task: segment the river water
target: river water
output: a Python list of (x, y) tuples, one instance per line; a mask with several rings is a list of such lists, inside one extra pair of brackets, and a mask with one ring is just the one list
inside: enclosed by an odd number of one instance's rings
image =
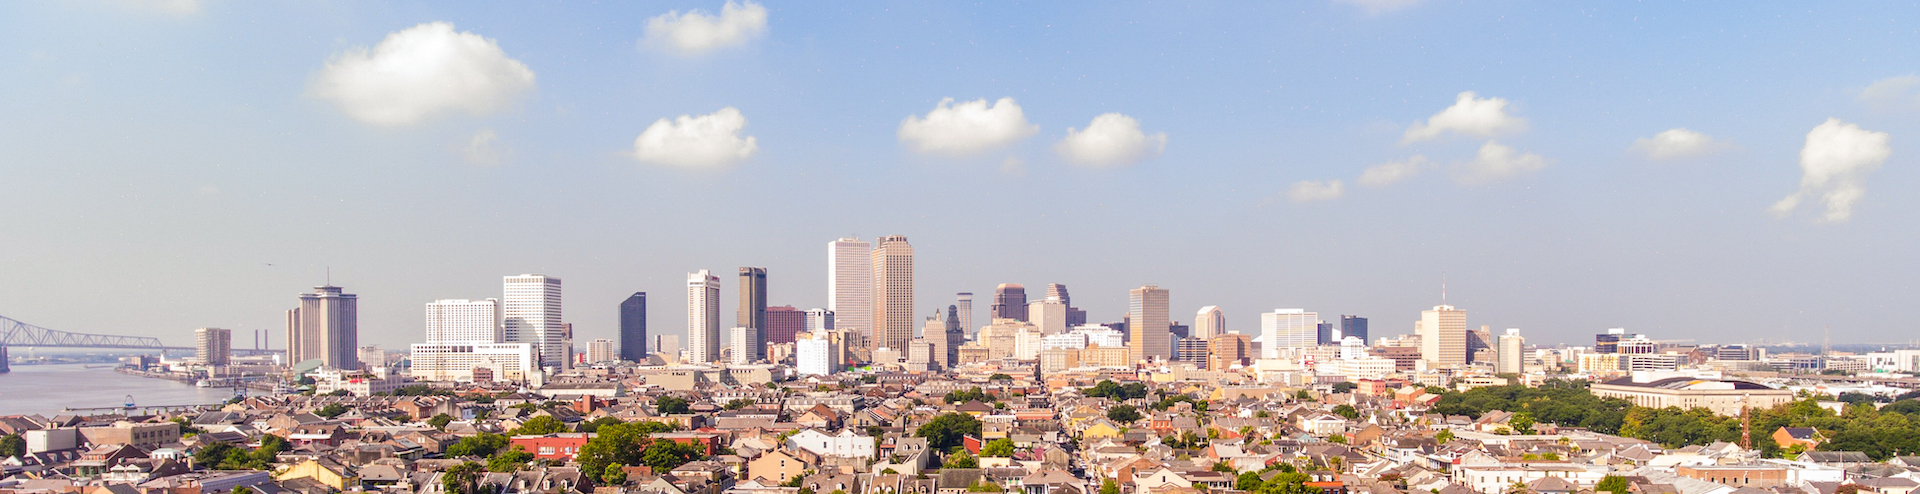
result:
[[(233, 397), (234, 391), (228, 388), (199, 388), (191, 384), (163, 379), (147, 378), (116, 373), (110, 368), (89, 369), (85, 366), (102, 364), (58, 364), (54, 365), (15, 365), (10, 373), (0, 373), (0, 415), (37, 414), (48, 416), (65, 413), (64, 407), (120, 407), (126, 405), (129, 395), (137, 405), (177, 405), (218, 403)], [(106, 411), (72, 412), (73, 413), (98, 414)]]

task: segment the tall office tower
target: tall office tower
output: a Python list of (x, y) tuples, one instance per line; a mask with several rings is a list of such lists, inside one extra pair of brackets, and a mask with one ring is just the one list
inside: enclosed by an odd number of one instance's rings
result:
[(1027, 298), (1023, 285), (1015, 283), (1004, 283), (997, 286), (995, 290), (994, 300), (990, 307), (990, 319), (1012, 319), (1024, 322), (1028, 320), (1027, 307)]
[(764, 347), (768, 344), (776, 344), (793, 343), (797, 334), (807, 330), (807, 312), (801, 311), (792, 306), (767, 307), (764, 316), (766, 328), (762, 333), (764, 340), (761, 344), (764, 353)]
[(973, 323), (972, 300), (973, 294), (969, 292), (962, 292), (957, 294), (957, 304), (959, 315), (957, 319), (957, 323), (965, 333), (967, 337), (971, 338), (978, 329)]
[(1353, 315), (1342, 315), (1340, 324), (1341, 334), (1343, 337), (1356, 337), (1361, 339), (1363, 343), (1370, 340), (1368, 328), (1368, 318), (1360, 317)]
[(1056, 298), (1062, 302), (1066, 307), (1067, 328), (1085, 324), (1085, 311), (1077, 308), (1073, 306), (1067, 287), (1063, 284), (1055, 283), (1050, 283), (1047, 288), (1047, 292), (1046, 296), (1049, 298)]
[(1201, 368), (1206, 368), (1208, 364), (1208, 350), (1210, 342), (1201, 338), (1186, 337), (1175, 340), (1175, 354), (1174, 361), (1191, 363)]
[(1333, 324), (1329, 322), (1322, 321), (1317, 323), (1316, 334), (1316, 345), (1338, 345), (1343, 336)]
[(1518, 328), (1509, 328), (1498, 338), (1496, 364), (1496, 373), (1507, 373), (1518, 374), (1524, 372), (1523, 362), (1524, 340)]
[(1153, 285), (1146, 285), (1131, 290), (1128, 317), (1129, 346), (1132, 350), (1132, 358), (1136, 360), (1151, 359), (1166, 361), (1173, 357), (1170, 328), (1171, 324), (1169, 309), (1170, 298), (1169, 291)]
[(948, 332), (962, 327), (959, 320), (959, 309), (957, 305), (950, 305), (944, 320)]
[(1177, 321), (1172, 321), (1169, 326), (1170, 333), (1176, 342), (1180, 339), (1190, 337), (1190, 327)]
[(719, 358), (722, 343), (720, 330), (719, 299), (720, 284), (718, 278), (705, 269), (689, 274), (687, 285), (687, 342), (689, 354), (686, 360), (691, 363), (711, 363)]
[(913, 250), (906, 237), (895, 235), (878, 238), (879, 245), (872, 251), (873, 279), (873, 312), (875, 345), (903, 350), (906, 343), (913, 338), (914, 324), (913, 318), (914, 262)]
[(357, 327), (357, 295), (344, 293), (341, 287), (327, 285), (315, 287), (315, 293), (299, 294), (299, 305), (288, 312), (288, 352), (290, 364), (318, 358), (324, 366), (346, 370), (359, 369)]
[(574, 341), (574, 336), (572, 323), (562, 323), (562, 341), (561, 345), (563, 358), (562, 361), (561, 370), (569, 369), (576, 361), (576, 357)]
[(1050, 296), (1046, 299), (1029, 303), (1025, 312), (1030, 319), (1031, 323), (1039, 328), (1042, 335), (1049, 335), (1063, 333), (1070, 327), (1067, 320), (1067, 312), (1068, 306), (1056, 298)]
[(957, 348), (949, 350), (950, 342), (946, 337), (947, 323), (940, 317), (940, 313), (937, 309), (933, 316), (927, 317), (921, 329), (921, 336), (913, 341), (922, 341), (930, 345), (928, 360), (932, 364), (928, 370), (949, 368), (954, 361), (947, 358), (950, 354), (957, 354)]
[(1484, 325), (1478, 330), (1468, 332), (1467, 353), (1470, 363), (1495, 363), (1497, 352), (1496, 342), (1489, 326)]
[(803, 330), (807, 332), (813, 332), (825, 330), (836, 329), (835, 316), (835, 312), (825, 309), (819, 308), (815, 308), (805, 311), (805, 320)]
[(196, 358), (207, 365), (214, 366), (223, 366), (228, 364), (231, 353), (231, 330), (216, 328), (200, 328), (195, 330), (196, 342)]
[(636, 292), (624, 300), (619, 306), (619, 359), (631, 362), (645, 362), (648, 353), (647, 336), (646, 292)]
[(620, 358), (615, 350), (615, 341), (608, 339), (595, 339), (590, 341), (587, 356), (588, 363), (596, 364), (616, 361)]
[(958, 310), (957, 306), (949, 306), (949, 318), (946, 322), (944, 338), (945, 365), (953, 365), (959, 362), (958, 353), (960, 348), (965, 342), (966, 338), (965, 331), (956, 317)]
[[(829, 265), (828, 310), (833, 312), (835, 329), (849, 329), (851, 333), (863, 336), (871, 333), (875, 327), (873, 316), (874, 277), (870, 243), (849, 236), (829, 243)], [(865, 344), (857, 340), (849, 346), (865, 348)]]
[(562, 318), (561, 279), (543, 275), (524, 274), (504, 277), (504, 298), (501, 302), (502, 341), (510, 343), (532, 343), (539, 354), (540, 366), (564, 369), (570, 359), (571, 348), (566, 348)]
[(443, 299), (425, 304), (426, 344), (465, 343), (496, 343), (500, 341), (499, 301), (495, 299), (476, 300), (456, 299)]
[(1614, 354), (1618, 353), (1618, 345), (1624, 335), (1624, 328), (1610, 328), (1607, 333), (1596, 334), (1595, 340), (1596, 342), (1594, 349), (1595, 353), (1604, 354)]
[(749, 328), (751, 337), (744, 348), (748, 351), (747, 360), (752, 361), (766, 360), (766, 343), (769, 335), (766, 321), (767, 301), (767, 270), (762, 267), (741, 267), (739, 271), (739, 305), (736, 318), (736, 326)]
[(1226, 333), (1226, 328), (1224, 314), (1222, 310), (1216, 306), (1207, 306), (1202, 308), (1197, 312), (1191, 336), (1209, 341), (1213, 338)]
[(1209, 341), (1209, 370), (1216, 371), (1226, 370), (1234, 365), (1247, 365), (1251, 363), (1247, 360), (1251, 357), (1251, 341), (1249, 337), (1243, 334), (1235, 333), (1219, 333)]
[(1466, 311), (1457, 309), (1449, 305), (1440, 305), (1422, 313), (1422, 318), (1416, 326), (1416, 330), (1421, 339), (1421, 358), (1434, 368), (1466, 364), (1468, 360), (1466, 317)]
[(1298, 309), (1277, 309), (1271, 312), (1261, 314), (1262, 341), (1261, 358), (1270, 359), (1282, 358), (1288, 349), (1310, 348), (1318, 345), (1317, 331), (1320, 323), (1317, 313)]

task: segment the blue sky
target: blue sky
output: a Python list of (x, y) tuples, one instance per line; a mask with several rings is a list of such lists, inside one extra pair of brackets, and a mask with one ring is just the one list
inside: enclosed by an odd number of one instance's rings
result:
[[(1442, 280), (1473, 326), (1518, 327), (1536, 343), (1579, 342), (1609, 327), (1696, 341), (1815, 340), (1825, 324), (1840, 342), (1904, 341), (1914, 335), (1920, 182), (1903, 143), (1920, 131), (1914, 7), (1900, 4), (1385, 2), (1191, 3), (749, 3), (765, 17), (703, 49), (649, 36), (649, 20), (696, 9), (725, 23), (722, 2), (570, 3), (387, 3), (79, 0), (0, 4), (0, 228), (0, 315), (62, 330), (154, 335), (185, 343), (196, 326), (276, 330), (296, 294), (332, 278), (362, 297), (362, 340), (394, 349), (421, 337), (421, 304), (437, 298), (499, 297), (501, 275), (543, 272), (566, 280), (567, 314), (582, 340), (613, 335), (616, 305), (631, 291), (649, 291), (654, 333), (681, 333), (686, 271), (720, 272), (730, 305), (736, 266), (768, 266), (772, 303), (825, 306), (825, 243), (842, 235), (908, 235), (919, 254), (918, 304), (922, 314), (1002, 282), (1067, 284), (1094, 321), (1119, 320), (1128, 288), (1151, 282), (1170, 289), (1177, 320), (1208, 304), (1225, 308), (1231, 328), (1253, 331), (1257, 312), (1287, 307), (1371, 317), (1376, 336), (1408, 332), (1421, 309), (1437, 304)], [(429, 88), (414, 95), (448, 100), (387, 122), (363, 119), (369, 101), (322, 89), (342, 79), (388, 89), (335, 67), (379, 58), (383, 41), (405, 34), (464, 43), (499, 80), (493, 90)], [(1768, 209), (1800, 189), (1807, 149), (1836, 177), (1784, 215)], [(973, 101), (990, 121), (1017, 104), (1022, 118), (999, 133), (942, 119)], [(1705, 136), (1657, 157), (1635, 143), (1674, 128)], [(1419, 157), (1413, 177), (1362, 184), (1367, 169)], [(1114, 130), (1132, 147), (1087, 141), (1094, 154), (1062, 153), (1062, 140)], [(703, 141), (672, 132), (681, 116), (724, 128)], [(1478, 114), (1439, 118), (1468, 90)], [(1837, 219), (1822, 200), (1836, 190), (1855, 196)], [(636, 149), (636, 139), (658, 124), (666, 148)], [(927, 140), (902, 135), (908, 117), (930, 123)], [(1089, 128), (1111, 112), (1139, 126)]]

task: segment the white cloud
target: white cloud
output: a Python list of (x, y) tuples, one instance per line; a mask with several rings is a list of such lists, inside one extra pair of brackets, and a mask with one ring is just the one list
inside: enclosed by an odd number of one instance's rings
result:
[(1319, 181), (1304, 181), (1296, 182), (1287, 189), (1286, 195), (1291, 202), (1302, 203), (1334, 200), (1343, 197), (1345, 192), (1343, 182), (1337, 179), (1323, 182)]
[(1885, 111), (1920, 111), (1920, 90), (1920, 76), (1907, 75), (1886, 78), (1875, 82), (1862, 91), (1856, 100), (1874, 109)]
[(1137, 119), (1118, 113), (1106, 113), (1095, 117), (1083, 132), (1069, 127), (1067, 136), (1055, 145), (1055, 151), (1071, 163), (1098, 167), (1131, 164), (1163, 152), (1167, 141), (1166, 133), (1144, 134)]
[(1810, 131), (1800, 155), (1800, 163), (1803, 173), (1799, 190), (1773, 205), (1769, 210), (1782, 216), (1794, 210), (1804, 198), (1817, 197), (1825, 203), (1826, 210), (1819, 220), (1825, 222), (1844, 222), (1850, 219), (1853, 205), (1864, 196), (1864, 183), (1866, 174), (1877, 169), (1890, 157), (1889, 133), (1865, 131), (1856, 125), (1831, 118)]
[(671, 49), (685, 55), (697, 55), (714, 49), (740, 45), (765, 33), (767, 26), (768, 10), (763, 6), (750, 0), (742, 4), (729, 0), (722, 8), (720, 15), (716, 16), (701, 10), (691, 10), (684, 13), (673, 11), (649, 19), (642, 44)]
[(330, 59), (307, 89), (309, 95), (334, 101), (339, 108), (352, 117), (371, 124), (389, 126), (413, 124), (445, 112), (458, 110), (477, 116), (497, 111), (534, 87), (535, 74), (522, 63), (507, 56), (493, 40), (468, 32), (457, 32), (452, 24), (434, 21), (391, 33), (371, 50), (357, 46)]
[(756, 137), (739, 135), (748, 122), (734, 107), (726, 107), (712, 114), (699, 116), (682, 115), (672, 120), (662, 118), (652, 124), (635, 139), (633, 156), (644, 162), (690, 168), (707, 168), (728, 166), (748, 159), (758, 151)]
[(924, 117), (909, 115), (900, 125), (897, 134), (899, 139), (917, 152), (953, 156), (968, 156), (1002, 147), (1036, 134), (1039, 127), (1026, 121), (1022, 110), (1011, 97), (1003, 97), (990, 105), (983, 99), (954, 104), (952, 98), (943, 99)]
[(1715, 140), (1703, 133), (1683, 128), (1674, 128), (1660, 133), (1651, 138), (1637, 139), (1630, 149), (1651, 159), (1658, 160), (1704, 156), (1719, 153), (1730, 147), (1726, 142)]
[(1384, 163), (1367, 168), (1356, 181), (1361, 185), (1371, 187), (1383, 187), (1413, 177), (1423, 170), (1433, 165), (1425, 156), (1415, 155), (1401, 161)]
[(1418, 122), (1408, 128), (1403, 136), (1402, 144), (1435, 139), (1448, 132), (1463, 136), (1489, 138), (1526, 129), (1526, 121), (1507, 112), (1508, 101), (1501, 98), (1476, 98), (1476, 92), (1466, 91), (1458, 94), (1455, 104), (1434, 115), (1424, 122)]
[(474, 165), (492, 167), (504, 163), (508, 151), (499, 145), (498, 135), (492, 129), (482, 129), (474, 134), (460, 150), (466, 162)]
[(146, 11), (153, 11), (168, 14), (179, 15), (197, 14), (203, 6), (200, 0), (113, 0), (114, 3), (124, 6), (133, 10)]
[(1464, 184), (1474, 184), (1498, 181), (1540, 170), (1550, 165), (1552, 161), (1538, 154), (1520, 152), (1514, 148), (1489, 141), (1480, 148), (1475, 159), (1456, 167), (1454, 177), (1457, 182)]
[(1369, 15), (1375, 15), (1400, 10), (1418, 4), (1422, 0), (1334, 0), (1338, 3), (1344, 3), (1357, 6), (1367, 10)]

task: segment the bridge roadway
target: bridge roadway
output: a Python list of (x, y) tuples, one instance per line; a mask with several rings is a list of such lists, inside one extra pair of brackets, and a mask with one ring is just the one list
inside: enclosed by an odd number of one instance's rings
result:
[[(120, 349), (170, 351), (195, 351), (190, 347), (174, 347), (164, 345), (158, 338), (129, 336), (76, 333), (54, 330), (25, 323), (0, 315), (0, 374), (11, 370), (7, 367), (8, 355), (7, 348), (11, 346), (53, 348), (87, 348)], [(234, 355), (257, 355), (277, 353), (282, 351), (254, 349), (233, 349)]]

